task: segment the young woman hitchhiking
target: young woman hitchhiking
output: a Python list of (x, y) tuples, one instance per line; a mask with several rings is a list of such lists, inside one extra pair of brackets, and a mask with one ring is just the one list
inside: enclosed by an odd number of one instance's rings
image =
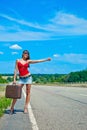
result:
[[(49, 61), (52, 59), (50, 58), (38, 60), (30, 60), (30, 56), (28, 50), (24, 50), (22, 56), (22, 58), (17, 60), (16, 61), (14, 75), (14, 79), (13, 83), (16, 83), (16, 76), (18, 71), (19, 73), (19, 86), (22, 87), (25, 85), (26, 85), (26, 98), (24, 108), (24, 113), (27, 113), (28, 111), (28, 104), (30, 100), (30, 93), (32, 81), (32, 77), (28, 69), (29, 65), (31, 64), (43, 62)], [(13, 100), (11, 105), (10, 114), (13, 114), (14, 110), (14, 106), (17, 100), (18, 99), (13, 99)]]

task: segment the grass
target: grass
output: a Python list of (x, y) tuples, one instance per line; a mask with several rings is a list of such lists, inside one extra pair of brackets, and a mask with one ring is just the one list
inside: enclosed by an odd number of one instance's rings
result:
[(0, 100), (0, 117), (4, 114), (5, 110), (11, 103), (11, 99), (8, 99), (4, 97), (1, 97)]
[(5, 98), (5, 86), (0, 86), (0, 117), (3, 115), (7, 107), (10, 106), (11, 102), (11, 99), (7, 98)]

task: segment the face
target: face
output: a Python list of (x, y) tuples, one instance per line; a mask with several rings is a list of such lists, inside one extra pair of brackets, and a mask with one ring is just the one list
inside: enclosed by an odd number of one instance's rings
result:
[(28, 58), (28, 53), (26, 52), (23, 53), (23, 58), (26, 59)]

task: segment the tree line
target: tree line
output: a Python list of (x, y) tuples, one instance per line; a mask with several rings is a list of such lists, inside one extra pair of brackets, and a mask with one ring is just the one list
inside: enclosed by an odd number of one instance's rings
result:
[[(87, 70), (81, 70), (83, 71), (72, 72), (68, 74), (32, 74), (33, 79), (33, 83), (42, 83), (46, 84), (47, 83), (53, 83), (57, 82), (62, 83), (63, 81), (63, 83), (78, 82), (86, 82), (87, 80)], [(4, 75), (0, 75), (0, 83), (3, 82), (12, 82), (13, 80), (13, 74), (2, 74)], [(2, 76), (7, 76), (7, 79), (3, 79)], [(17, 79), (18, 81), (18, 77), (17, 75)]]

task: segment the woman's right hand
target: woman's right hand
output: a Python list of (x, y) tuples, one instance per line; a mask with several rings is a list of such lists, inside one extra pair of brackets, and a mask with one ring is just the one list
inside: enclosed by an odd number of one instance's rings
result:
[(13, 81), (13, 84), (16, 84), (16, 81)]

